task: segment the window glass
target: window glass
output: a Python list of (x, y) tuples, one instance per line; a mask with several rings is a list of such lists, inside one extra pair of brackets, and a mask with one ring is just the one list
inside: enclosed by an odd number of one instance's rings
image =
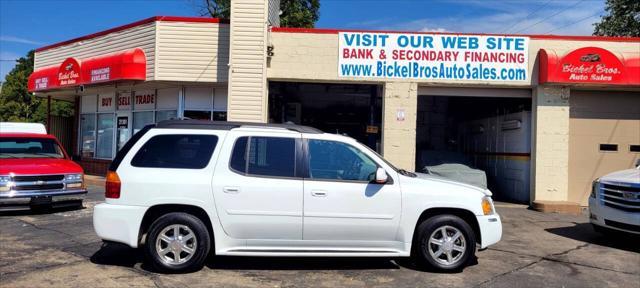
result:
[(113, 155), (113, 149), (114, 127), (114, 114), (110, 113), (104, 114), (98, 114), (97, 137), (96, 158), (111, 158)]
[(136, 167), (167, 168), (200, 169), (206, 167), (217, 144), (218, 137), (213, 135), (159, 135), (153, 137), (143, 145), (141, 149), (136, 154), (132, 160), (131, 165)]
[(145, 126), (149, 124), (153, 124), (154, 122), (154, 112), (152, 111), (147, 111), (143, 112), (134, 112), (133, 115), (133, 134), (134, 134), (141, 130)]
[(333, 141), (319, 140), (309, 140), (308, 144), (309, 154), (309, 177), (313, 179), (352, 180), (353, 181), (364, 181), (369, 182), (374, 180), (377, 167), (376, 163), (359, 149), (347, 144)]
[(231, 165), (238, 171), (244, 171), (236, 168), (242, 168), (241, 164), (242, 158), (246, 159), (247, 166), (246, 170), (248, 174), (265, 176), (286, 177), (295, 177), (296, 165), (296, 150), (295, 139), (291, 138), (263, 137), (251, 137), (249, 141), (249, 152), (245, 154), (248, 159), (243, 157), (245, 153), (242, 152), (242, 143), (238, 144), (233, 148), (239, 151), (234, 153)]
[(212, 120), (217, 121), (226, 121), (227, 119), (227, 112), (225, 111), (214, 111)]
[(81, 134), (80, 141), (81, 153), (82, 157), (89, 157), (91, 158), (95, 156), (95, 147), (96, 133), (95, 128), (96, 122), (96, 114), (82, 114), (80, 117), (81, 126), (80, 136)]
[(177, 111), (175, 110), (166, 110), (162, 111), (157, 111), (156, 114), (156, 123), (164, 120), (177, 119)]
[(0, 138), (0, 158), (64, 158), (62, 151), (58, 145), (53, 139), (37, 138)]
[(184, 117), (191, 119), (200, 120), (211, 120), (211, 112), (209, 111), (200, 111), (186, 110), (188, 111), (184, 111)]
[(248, 137), (240, 137), (235, 142), (230, 162), (230, 166), (232, 169), (242, 173), (246, 173), (246, 153), (247, 143)]

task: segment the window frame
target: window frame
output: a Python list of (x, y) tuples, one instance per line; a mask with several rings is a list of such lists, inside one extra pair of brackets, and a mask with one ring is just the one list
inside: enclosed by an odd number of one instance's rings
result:
[[(214, 134), (202, 134), (182, 133), (178, 134), (170, 133), (160, 133), (158, 134), (152, 135), (142, 143), (128, 161), (128, 165), (133, 168), (140, 169), (168, 169), (191, 170), (201, 170), (205, 169), (210, 166), (215, 155), (216, 151), (221, 144), (220, 139), (222, 138), (218, 135)], [(194, 136), (215, 137), (215, 144), (208, 159), (206, 163), (203, 167), (194, 168), (190, 167), (158, 167), (140, 166), (134, 165), (134, 160), (136, 157), (148, 143), (157, 137), (172, 136), (187, 136), (191, 137)], [(153, 124), (151, 125), (147, 125), (141, 132), (145, 131), (142, 135), (146, 134), (145, 128), (146, 129), (150, 129), (156, 126)]]
[[(383, 185), (390, 185), (394, 184), (394, 180), (387, 170), (376, 159), (367, 153), (362, 149), (358, 147), (345, 142), (340, 141), (331, 139), (327, 139), (305, 138), (303, 141), (304, 158), (303, 171), (303, 179), (309, 181), (333, 182), (346, 183)], [(376, 169), (383, 168), (386, 172), (388, 181), (384, 184), (376, 183), (374, 179), (370, 181), (358, 180), (327, 179), (318, 179), (310, 177), (310, 166), (309, 162), (310, 158), (309, 151), (309, 142), (310, 140), (322, 141), (326, 141), (339, 143), (348, 146), (361, 152), (376, 164)]]
[[(267, 136), (259, 135), (240, 135), (234, 139), (229, 156), (230, 154), (227, 164), (227, 168), (232, 172), (239, 175), (247, 177), (252, 177), (273, 179), (296, 180), (303, 180), (303, 154), (302, 139), (298, 137)], [(295, 154), (294, 156), (295, 160), (294, 175), (293, 177), (287, 176), (274, 176), (248, 173), (248, 163), (249, 159), (246, 155), (248, 154), (251, 143), (251, 138), (277, 138), (290, 139), (294, 140)], [(244, 164), (245, 171), (239, 171), (231, 166), (231, 162), (236, 144), (241, 138), (247, 138), (245, 149), (245, 165)]]

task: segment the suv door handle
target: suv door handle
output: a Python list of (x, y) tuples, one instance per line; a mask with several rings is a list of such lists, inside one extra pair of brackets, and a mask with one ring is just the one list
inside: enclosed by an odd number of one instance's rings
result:
[(323, 190), (312, 190), (311, 193), (312, 196), (317, 197), (326, 197), (327, 195), (327, 191)]
[(236, 194), (240, 192), (240, 189), (237, 187), (224, 187), (223, 190), (223, 192), (231, 194)]

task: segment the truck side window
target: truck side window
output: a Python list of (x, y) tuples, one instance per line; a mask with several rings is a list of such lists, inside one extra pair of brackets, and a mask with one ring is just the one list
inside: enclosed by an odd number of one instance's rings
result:
[(296, 164), (295, 145), (295, 139), (291, 138), (271, 137), (241, 137), (235, 142), (230, 161), (230, 168), (236, 171), (244, 174), (260, 176), (287, 177), (295, 177)]
[(369, 182), (374, 179), (377, 168), (377, 164), (370, 158), (360, 150), (350, 145), (334, 141), (318, 140), (308, 140), (309, 160), (309, 178), (314, 179), (341, 180)]
[(131, 165), (135, 167), (158, 168), (202, 169), (207, 166), (218, 141), (218, 137), (214, 135), (159, 135), (153, 137), (145, 143), (132, 159)]

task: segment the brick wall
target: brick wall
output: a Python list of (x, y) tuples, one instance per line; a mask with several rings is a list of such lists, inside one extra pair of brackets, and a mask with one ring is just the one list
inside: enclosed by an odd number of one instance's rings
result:
[(86, 158), (82, 158), (81, 160), (77, 162), (84, 170), (85, 174), (92, 175), (101, 176), (105, 176), (109, 166), (112, 161), (111, 160), (95, 159)]

